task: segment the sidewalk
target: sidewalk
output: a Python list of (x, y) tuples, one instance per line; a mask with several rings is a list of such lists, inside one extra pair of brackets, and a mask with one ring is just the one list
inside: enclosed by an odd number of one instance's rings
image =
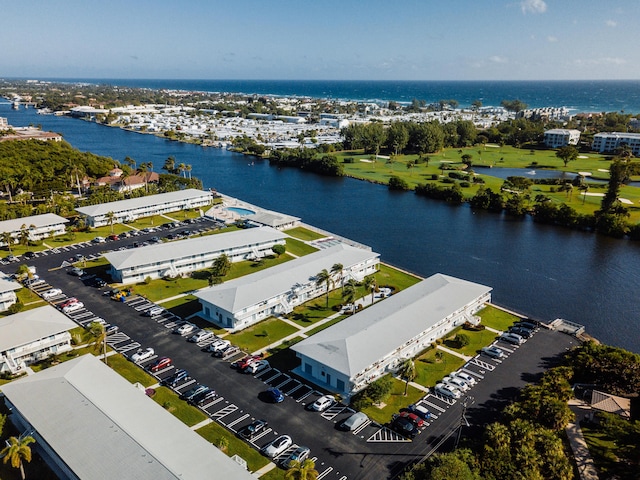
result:
[(569, 406), (576, 416), (574, 422), (568, 424), (566, 428), (566, 432), (573, 454), (581, 480), (599, 480), (598, 474), (579, 425), (580, 420), (588, 413), (589, 409), (584, 402), (576, 399), (569, 400)]

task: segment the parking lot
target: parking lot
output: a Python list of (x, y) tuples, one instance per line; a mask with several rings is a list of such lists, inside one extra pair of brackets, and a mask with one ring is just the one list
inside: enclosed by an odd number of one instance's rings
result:
[[(431, 411), (431, 418), (412, 442), (384, 426), (368, 421), (353, 432), (339, 432), (335, 426), (354, 412), (341, 402), (320, 413), (310, 411), (307, 407), (323, 394), (313, 386), (274, 368), (267, 368), (255, 375), (243, 374), (229, 366), (243, 355), (242, 351), (228, 359), (220, 359), (201, 351), (216, 338), (197, 343), (186, 342), (189, 335), (182, 336), (172, 332), (183, 320), (166, 310), (152, 318), (143, 314), (156, 305), (141, 297), (127, 297), (124, 302), (111, 301), (103, 292), (108, 290), (84, 285), (81, 280), (66, 273), (66, 268), (60, 268), (73, 255), (79, 254), (90, 258), (105, 250), (105, 244), (97, 245), (89, 243), (40, 254), (28, 262), (36, 266), (45, 283), (34, 286), (34, 290), (41, 293), (53, 287), (60, 288), (63, 294), (49, 300), (56, 305), (71, 297), (76, 297), (84, 303), (84, 307), (68, 315), (80, 325), (85, 326), (98, 319), (117, 324), (121, 330), (109, 336), (107, 343), (115, 350), (129, 357), (140, 348), (153, 347), (154, 355), (140, 364), (144, 368), (160, 356), (172, 357), (173, 365), (154, 374), (160, 383), (179, 368), (188, 370), (191, 377), (175, 386), (174, 391), (181, 393), (198, 382), (213, 388), (218, 395), (199, 407), (209, 418), (235, 433), (256, 419), (265, 418), (270, 426), (249, 441), (257, 450), (281, 434), (289, 434), (295, 443), (281, 455), (286, 455), (298, 445), (308, 446), (320, 472), (319, 478), (340, 479), (390, 478), (406, 465), (434, 450), (442, 441), (452, 435), (460, 423), (461, 399), (454, 400), (429, 392), (419, 402)], [(501, 360), (478, 355), (467, 362), (461, 369), (479, 381), (467, 394), (475, 400), (467, 415), (472, 424), (482, 425), (500, 409), (495, 406), (501, 401), (509, 401), (511, 395), (547, 366), (547, 362), (574, 342), (571, 337), (542, 329), (519, 347), (498, 341), (494, 344), (506, 354)], [(265, 403), (259, 397), (268, 387), (278, 387), (286, 396), (282, 404)], [(127, 239), (106, 245), (113, 248), (122, 248)]]

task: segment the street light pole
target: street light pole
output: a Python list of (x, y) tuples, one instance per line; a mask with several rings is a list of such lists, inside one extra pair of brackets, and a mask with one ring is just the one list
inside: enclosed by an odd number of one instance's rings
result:
[(467, 395), (462, 402), (461, 416), (457, 434), (455, 443), (455, 447), (457, 450), (461, 436), (463, 426), (469, 426), (469, 423), (466, 417), (466, 411), (469, 406), (473, 404), (475, 400), (473, 396)]

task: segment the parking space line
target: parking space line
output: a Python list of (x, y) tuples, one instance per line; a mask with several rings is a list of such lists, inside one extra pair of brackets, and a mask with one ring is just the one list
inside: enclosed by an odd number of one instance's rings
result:
[(210, 415), (214, 418), (216, 418), (219, 420), (224, 417), (238, 410), (237, 406), (233, 404), (229, 404), (218, 411)]
[(466, 368), (466, 364), (461, 370), (466, 373), (469, 373), (467, 374), (480, 378), (478, 379), (482, 379), (486, 378), (482, 374), (475, 372), (472, 370)]
[(291, 395), (296, 391), (305, 385), (300, 382), (298, 382), (298, 384), (292, 389), (287, 392), (287, 395)]
[(142, 345), (137, 342), (132, 342), (132, 343), (127, 345), (127, 346), (119, 348), (116, 348), (116, 350), (120, 353), (125, 353), (131, 350), (139, 348)]
[[(201, 409), (206, 411), (206, 409), (224, 400), (224, 397), (218, 397), (214, 399), (214, 400), (207, 404), (202, 406)], [(207, 413), (209, 413), (208, 410)]]
[(291, 379), (290, 377), (286, 376), (286, 380), (282, 382), (275, 386), (275, 388), (279, 388), (281, 387), (290, 381)]
[(336, 405), (338, 406), (333, 406), (329, 408), (323, 412), (321, 414), (322, 417), (328, 420), (332, 420), (346, 409), (346, 406), (345, 406), (341, 404)]
[(185, 387), (193, 384), (197, 382), (196, 381), (195, 379), (191, 379), (189, 380), (188, 380), (184, 383), (178, 386), (174, 387), (173, 386), (174, 391), (178, 391)]
[(357, 435), (372, 423), (373, 422), (369, 419), (356, 429), (351, 432), (355, 435)]
[(251, 439), (250, 442), (251, 443), (258, 448), (259, 448), (254, 442), (265, 436), (269, 433), (273, 431), (272, 430), (271, 428), (267, 428), (262, 432)]
[(447, 410), (443, 408), (430, 402), (425, 399), (427, 398), (423, 399), (423, 403), (427, 404), (428, 405), (434, 409), (439, 411), (442, 413), (443, 413)]
[(240, 417), (232, 422), (228, 424), (226, 424), (226, 427), (230, 429), (235, 425), (240, 422), (244, 420), (250, 416), (250, 414), (246, 413), (248, 414), (245, 414)]
[(325, 477), (332, 471), (333, 471), (333, 467), (328, 467), (328, 468), (317, 476), (317, 480), (321, 480)]
[(265, 380), (262, 381), (265, 383), (267, 383), (274, 379), (278, 377), (281, 373), (279, 370), (274, 368), (273, 371), (277, 372), (276, 374), (269, 378)]
[(308, 397), (314, 393), (315, 391), (313, 389), (309, 391), (309, 392), (298, 399), (297, 398), (296, 402), (300, 403), (300, 402)]

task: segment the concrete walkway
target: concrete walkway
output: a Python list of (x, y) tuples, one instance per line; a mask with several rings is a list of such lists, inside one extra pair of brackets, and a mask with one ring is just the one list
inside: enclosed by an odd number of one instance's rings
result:
[(437, 347), (436, 348), (450, 354), (463, 359), (466, 361), (470, 360), (474, 357), (468, 356), (450, 349), (441, 345), (437, 345)]
[(196, 430), (209, 424), (213, 422), (214, 421), (210, 418), (208, 418), (191, 427), (190, 428), (195, 431)]
[(252, 473), (253, 476), (258, 477), (259, 477), (267, 473), (275, 468), (276, 468), (276, 466), (273, 462), (269, 462), (268, 464), (256, 471)]
[(568, 424), (566, 428), (566, 432), (573, 454), (581, 480), (599, 480), (598, 474), (579, 425), (580, 422), (590, 410), (587, 404), (577, 399), (573, 399), (569, 400), (569, 406), (576, 416), (574, 422)]

